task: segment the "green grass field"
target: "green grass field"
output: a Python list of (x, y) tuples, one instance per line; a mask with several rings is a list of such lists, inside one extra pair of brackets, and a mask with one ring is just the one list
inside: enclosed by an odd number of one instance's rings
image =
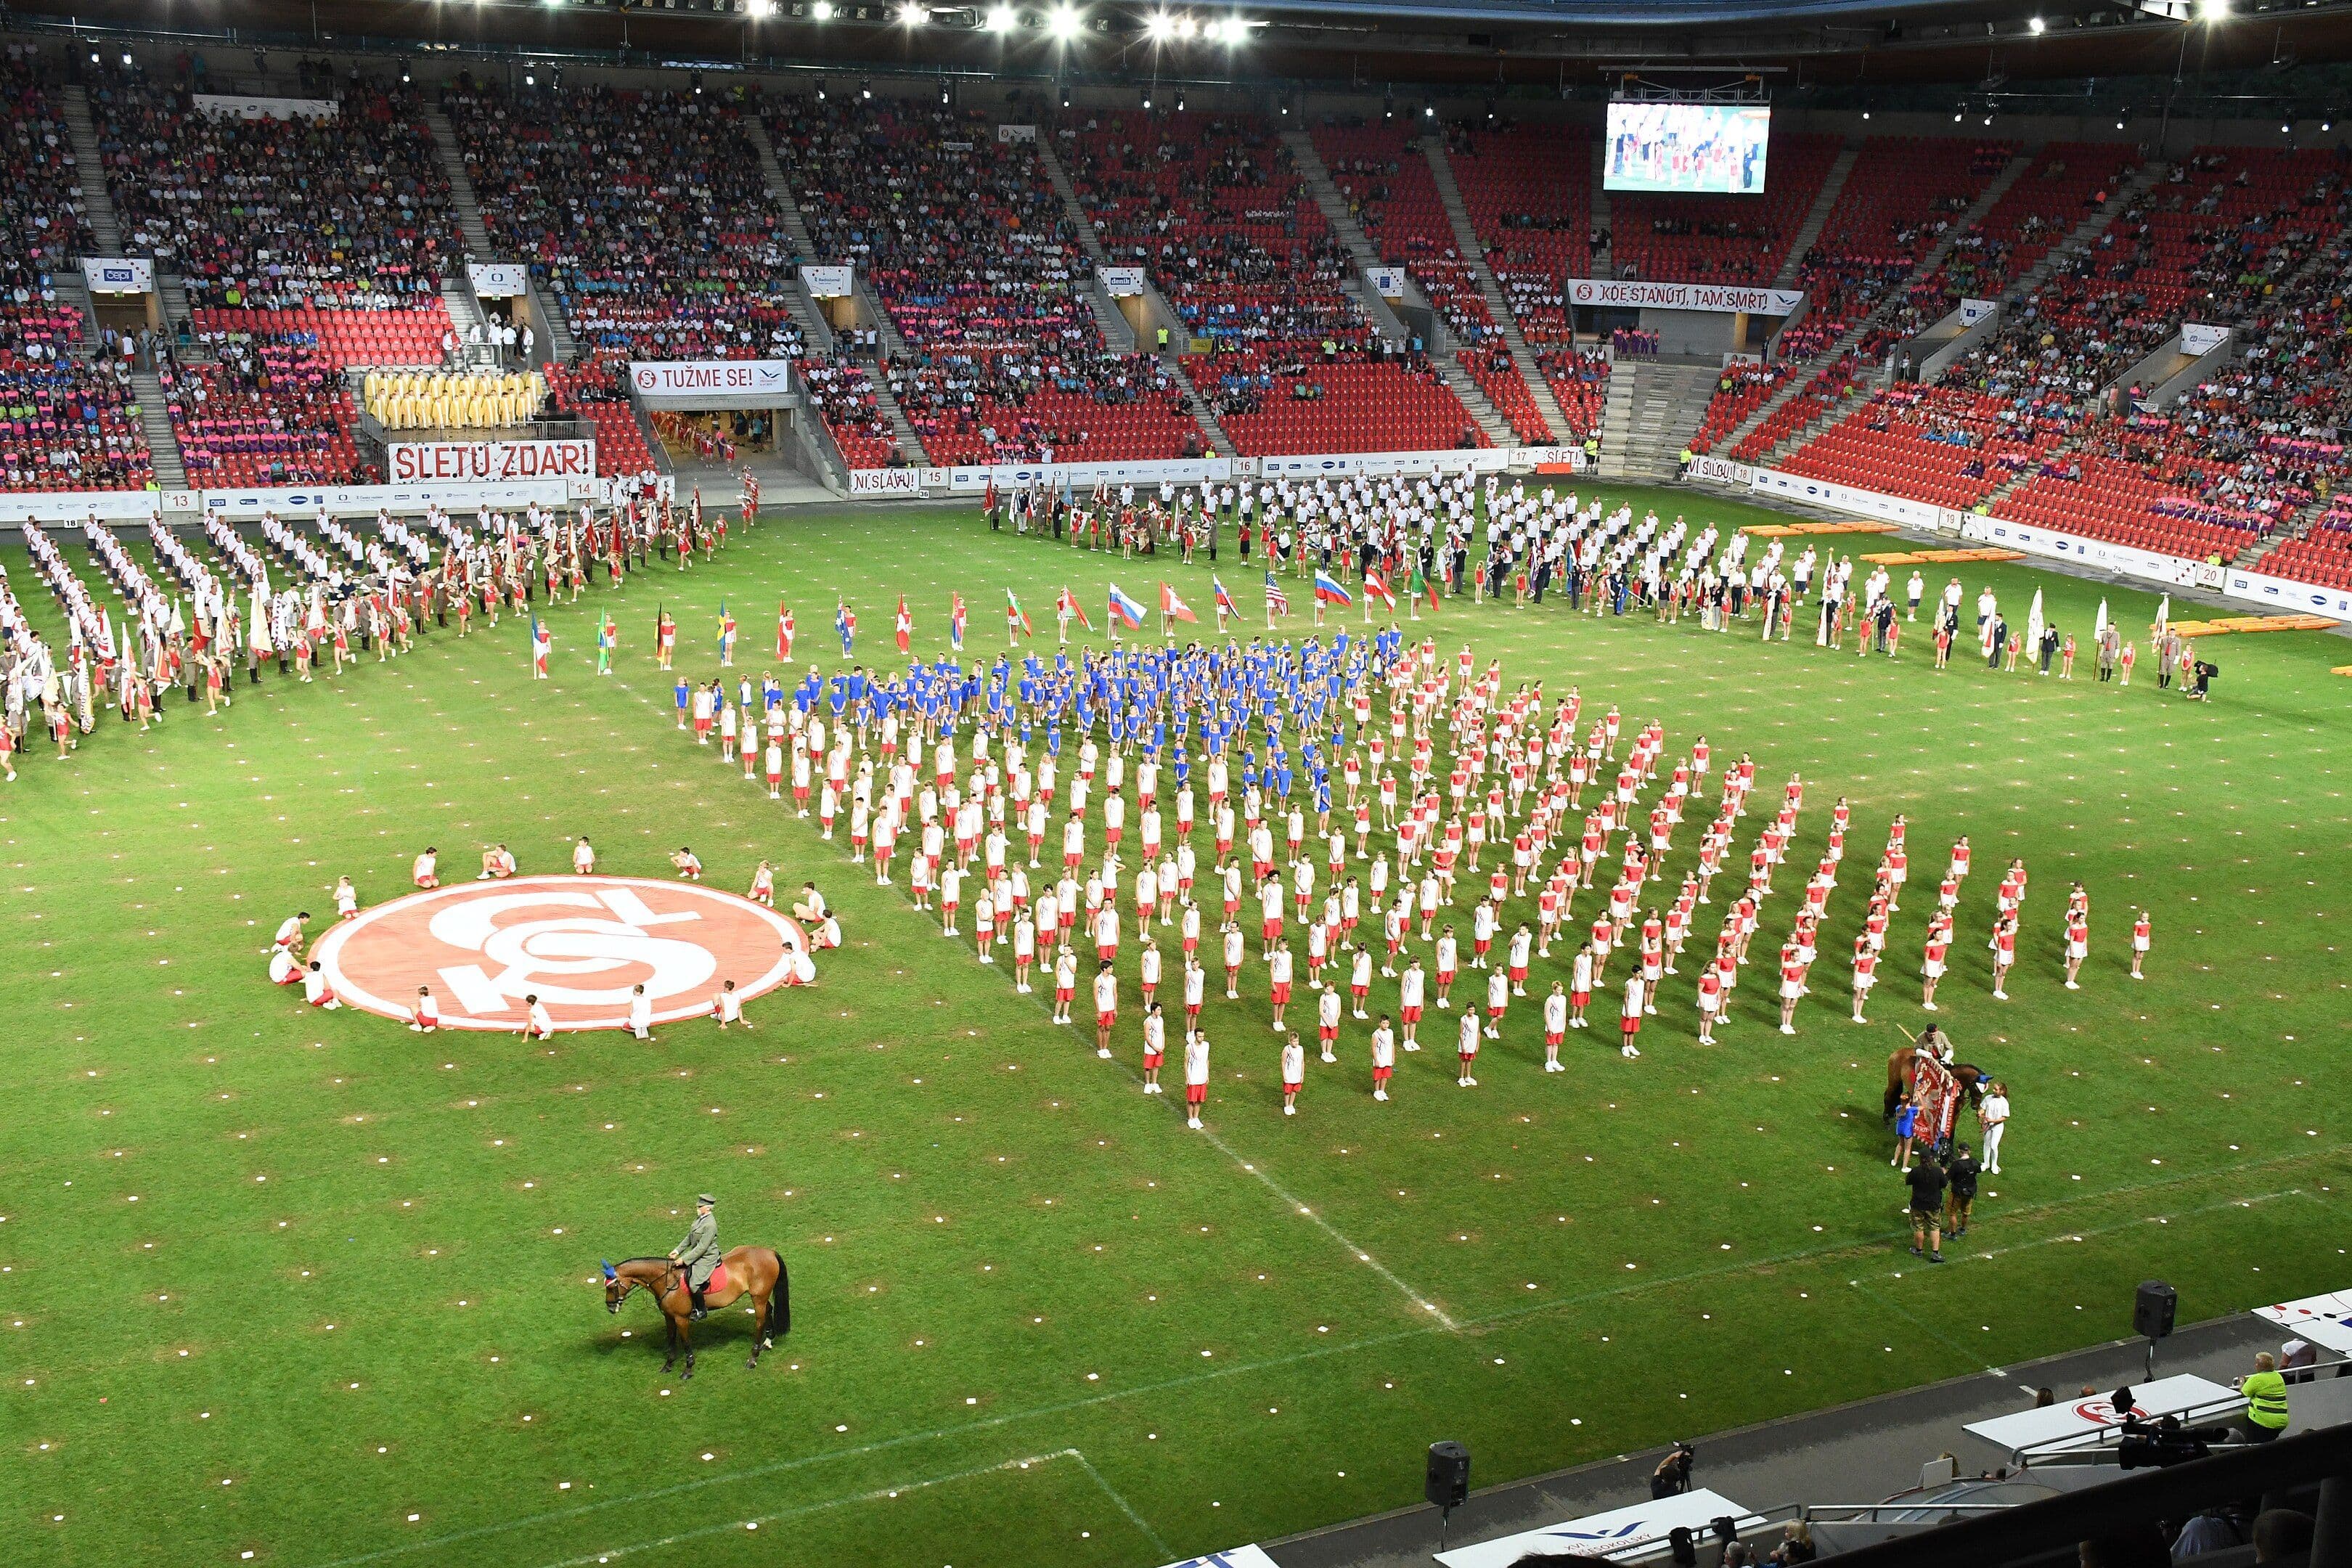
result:
[[(107, 721), (69, 762), (35, 753), (0, 795), (8, 1047), (0, 1057), (0, 1296), (10, 1534), (58, 1563), (562, 1564), (688, 1555), (698, 1563), (1147, 1564), (1413, 1501), (1428, 1441), (1466, 1441), (1480, 1484), (2123, 1335), (2136, 1280), (2168, 1278), (2195, 1318), (2346, 1283), (2349, 1010), (2352, 734), (2343, 641), (2308, 633), (2227, 638), (2211, 705), (2094, 684), (1929, 665), (1923, 637), (1892, 662), (1677, 626), (1451, 605), (1426, 625), (1587, 703), (1756, 756), (1764, 800), (1793, 769), (1811, 781), (1793, 864), (1816, 858), (1836, 795), (1853, 798), (1853, 848), (1795, 1039), (1752, 980), (1714, 1047), (1696, 1044), (1688, 966), (1626, 1062), (1602, 1014), (1547, 1078), (1532, 993), (1460, 1092), (1440, 1024), (1386, 1106), (1371, 1102), (1361, 1025), (1283, 1119), (1260, 969), (1204, 1016), (1220, 1044), (1207, 1131), (1136, 1089), (1133, 1037), (1109, 1064), (871, 877), (676, 731), (648, 637), (658, 604), (680, 615), (682, 668), (699, 670), (723, 595), (758, 670), (782, 595), (823, 661), (837, 591), (860, 609), (864, 658), (887, 661), (890, 607), (908, 593), (925, 653), (943, 646), (950, 591), (970, 601), (974, 648), (994, 648), (1007, 587), (1045, 624), (1056, 589), (1150, 591), (1161, 571), (991, 534), (961, 508), (772, 519), (709, 569), (639, 575), (620, 594), (621, 673), (593, 675), (595, 595), (553, 614), (556, 679), (534, 686), (517, 624), (303, 689), (273, 679), (215, 720), (176, 700), (151, 736)], [(263, 981), (270, 930), (348, 871), (370, 903), (406, 889), (408, 858), (432, 841), (462, 876), (480, 841), (508, 841), (528, 871), (559, 868), (582, 832), (614, 871), (661, 877), (680, 841), (738, 889), (761, 856), (834, 898), (849, 936), (813, 988), (757, 1002), (749, 1037), (698, 1024), (536, 1046), (310, 1011)], [(1866, 1028), (1845, 1021), (1843, 963), (1886, 821), (1904, 811), (1918, 868), (1967, 831), (1977, 847), (1940, 1019), (2013, 1089), (2006, 1166), (1942, 1270), (1906, 1256), (1878, 1105), (1885, 1054), (1922, 1021), (1914, 973), (1928, 906), (1915, 879)], [(654, 1312), (604, 1313), (596, 1260), (669, 1248), (699, 1188), (719, 1192), (724, 1241), (776, 1245), (793, 1270), (795, 1330), (755, 1373), (741, 1369), (748, 1320), (715, 1320), (694, 1382), (663, 1378)], [(2020, 615), (2035, 586), (2084, 641), (2100, 595), (2144, 644), (2154, 597), (2017, 567), (1968, 567)], [(2014, 853), (2035, 873), (2012, 1003), (1991, 1001), (1983, 942), (1998, 867)], [(2094, 897), (2094, 950), (2080, 993), (2060, 988), (2058, 917), (2072, 878)], [(2155, 911), (2150, 979), (2126, 978), (2129, 905)], [(1656, 504), (1731, 522), (1784, 519), (1678, 491)], [(5, 559), (37, 624), (57, 614), (15, 550)], [(1776, 944), (1794, 902), (1785, 890), (1765, 913)], [(1207, 572), (1168, 568), (1198, 607)]]

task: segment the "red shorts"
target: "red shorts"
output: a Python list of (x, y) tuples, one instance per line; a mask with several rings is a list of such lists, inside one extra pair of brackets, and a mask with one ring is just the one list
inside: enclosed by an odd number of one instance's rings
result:
[(1372, 1078), (1376, 1084), (1383, 1083), (1391, 1079), (1394, 1068), (1390, 1066), (1375, 1066), (1372, 1070)]
[(1098, 960), (1108, 962), (1114, 960), (1117, 950), (1115, 943), (1105, 943), (1097, 942)]
[(1630, 1037), (1636, 1034), (1642, 1026), (1642, 1020), (1639, 1016), (1621, 1017), (1621, 1029), (1623, 1036)]
[(1123, 827), (1114, 826), (1106, 828), (1106, 837), (1108, 844), (1115, 846), (1121, 842), (1124, 831)]
[(1416, 1024), (1422, 1019), (1423, 1009), (1419, 1005), (1401, 1006), (1400, 1013), (1402, 1022), (1409, 1024)]
[(1507, 1005), (1489, 1005), (1486, 1009), (1491, 1018), (1498, 1019), (1505, 1016), (1507, 1009)]
[(1294, 1095), (1299, 1092), (1303, 1083), (1297, 1081), (1285, 1081), (1283, 1090), (1286, 1095)]
[(1573, 991), (1570, 994), (1572, 1006), (1578, 1009), (1582, 1009), (1589, 1005), (1591, 995), (1590, 991)]
[(1162, 1065), (1165, 1053), (1154, 1052), (1146, 1054), (1143, 1058), (1143, 1066), (1148, 1070), (1158, 1070)]
[(1107, 1030), (1114, 1026), (1116, 1020), (1116, 1009), (1097, 1011), (1097, 1027)]
[(1074, 999), (1076, 988), (1057, 986), (1055, 993), (1056, 1003), (1066, 1005)]
[(1337, 1025), (1318, 1025), (1318, 1039), (1326, 1043), (1334, 1042), (1338, 1038), (1339, 1029)]
[(1523, 984), (1528, 974), (1528, 968), (1524, 965), (1512, 965), (1508, 971), (1508, 977), (1514, 985)]
[(1562, 1044), (1564, 1039), (1564, 1032), (1547, 1030), (1545, 1034), (1545, 1042), (1548, 1047), (1557, 1047)]
[(1476, 1054), (1475, 1049), (1458, 1051), (1457, 1054), (1461, 1061), (1466, 1065), (1474, 1061)]
[(1349, 990), (1354, 998), (1360, 1000), (1367, 996), (1369, 992), (1369, 984), (1350, 984)]
[(1271, 983), (1270, 990), (1272, 1005), (1277, 1006), (1285, 1005), (1289, 1002), (1293, 984), (1287, 982)]
[(1457, 977), (1458, 970), (1439, 970), (1435, 976), (1436, 983), (1441, 989), (1450, 986)]
[(1476, 939), (1474, 942), (1474, 951), (1476, 955), (1483, 956), (1490, 951), (1492, 944), (1492, 939)]
[(1188, 1104), (1196, 1106), (1204, 1103), (1206, 1095), (1206, 1083), (1196, 1084), (1187, 1083), (1185, 1089), (1185, 1097)]

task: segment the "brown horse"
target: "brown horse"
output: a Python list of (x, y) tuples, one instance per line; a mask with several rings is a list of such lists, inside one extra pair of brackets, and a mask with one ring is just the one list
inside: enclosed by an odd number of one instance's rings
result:
[[(749, 1296), (758, 1326), (746, 1370), (757, 1368), (761, 1352), (773, 1347), (775, 1336), (791, 1331), (788, 1275), (779, 1253), (767, 1247), (740, 1247), (726, 1253), (705, 1295), (706, 1306), (714, 1310)], [(664, 1314), (667, 1331), (667, 1356), (661, 1370), (669, 1372), (683, 1346), (686, 1361), (683, 1378), (693, 1376), (696, 1358), (691, 1341), (691, 1300), (683, 1269), (666, 1257), (632, 1258), (617, 1266), (603, 1262), (607, 1311), (615, 1314), (633, 1289), (645, 1289)]]
[[(1886, 1062), (1886, 1079), (1883, 1106), (1883, 1123), (1891, 1123), (1902, 1103), (1912, 1092), (1915, 1047), (1907, 1045), (1890, 1053)], [(1948, 1068), (1961, 1088), (1971, 1110), (1980, 1101), (1990, 1079), (1985, 1070), (1972, 1064), (1955, 1062)]]

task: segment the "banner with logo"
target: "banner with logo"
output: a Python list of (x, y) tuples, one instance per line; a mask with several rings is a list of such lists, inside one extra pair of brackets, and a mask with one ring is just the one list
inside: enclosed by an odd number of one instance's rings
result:
[(1097, 277), (1105, 291), (1115, 298), (1141, 296), (1146, 290), (1146, 276), (1144, 268), (1126, 266), (1105, 266), (1097, 268)]
[(804, 289), (813, 299), (825, 299), (849, 296), (855, 292), (855, 270), (853, 266), (845, 264), (802, 264), (800, 270)]
[(1394, 300), (1405, 298), (1407, 268), (1398, 266), (1373, 266), (1363, 268), (1365, 279), (1378, 294), (1385, 300)]
[(1259, 459), (1259, 474), (1267, 478), (1291, 478), (1455, 474), (1467, 470), (1482, 473), (1501, 472), (1509, 466), (1514, 449), (1488, 447), (1471, 450), (1454, 450), (1266, 457)]
[(848, 471), (849, 493), (854, 497), (876, 498), (893, 497), (919, 497), (922, 493), (926, 470), (914, 468), (853, 469)]
[(1661, 1542), (1677, 1527), (1704, 1534), (1715, 1519), (1727, 1517), (1746, 1527), (1762, 1522), (1759, 1515), (1711, 1490), (1700, 1489), (1439, 1553), (1434, 1560), (1445, 1568), (1506, 1568), (1534, 1553), (1585, 1557), (1600, 1562)]
[(561, 506), (569, 499), (570, 484), (563, 478), (493, 483), (397, 484), (203, 491), (202, 510), (233, 521), (260, 519), (266, 511), (287, 516), (309, 516), (323, 510), (334, 515), (372, 515), (381, 510), (402, 515), (422, 514), (429, 506), (470, 510), (481, 506), (515, 511), (535, 502), (543, 506)]
[(332, 100), (209, 94), (199, 93), (192, 96), (196, 111), (211, 116), (257, 120), (266, 118), (283, 120), (297, 118), (317, 121), (336, 118), (340, 106)]
[(1544, 473), (1581, 472), (1587, 468), (1588, 458), (1582, 447), (1575, 446), (1538, 446), (1505, 449), (1507, 468), (1514, 472), (1536, 471)]
[(1660, 309), (1784, 316), (1796, 310), (1805, 298), (1803, 291), (1757, 287), (1590, 279), (1567, 281), (1568, 299), (1572, 305), (1635, 309)]
[(1091, 489), (1095, 485), (1155, 487), (1162, 483), (1189, 484), (1225, 481), (1237, 471), (1234, 460), (1216, 456), (1193, 459), (1142, 460), (1098, 463), (1002, 464), (922, 469), (922, 486), (960, 494), (984, 492), (992, 479), (1003, 490), (1024, 489), (1041, 485), (1055, 491), (1065, 487)]
[(1951, 532), (1961, 528), (1961, 514), (1954, 510), (1900, 497), (1773, 470), (1754, 469), (1750, 489), (1757, 493), (1782, 495), (1857, 515), (1934, 531)]
[[(2106, 1393), (2073, 1401), (2064, 1401), (1967, 1425), (1963, 1429), (2010, 1454), (2030, 1447), (2041, 1452), (2097, 1446), (2101, 1433), (2119, 1426), (2123, 1417)], [(2197, 1410), (2200, 1421), (2230, 1405), (2243, 1408), (2243, 1398), (2229, 1388), (2197, 1375), (2179, 1374), (2134, 1385), (2132, 1414), (2146, 1421)]]
[(34, 492), (0, 494), (0, 531), (28, 521), (43, 524), (78, 522), (94, 515), (103, 521), (129, 521), (156, 517), (163, 500), (162, 493), (144, 489), (75, 492)]
[(1168, 1568), (1278, 1568), (1272, 1558), (1255, 1544), (1251, 1544), (1210, 1553), (1169, 1565)]
[(479, 299), (501, 299), (520, 297), (530, 293), (530, 284), (528, 267), (520, 263), (482, 263), (469, 262), (467, 267), (473, 291)]
[(1964, 298), (1958, 301), (1958, 310), (1962, 328), (1971, 326), (1998, 309), (1998, 302), (1992, 300)]
[(394, 484), (436, 482), (506, 482), (595, 476), (595, 442), (592, 439), (469, 442), (406, 442), (388, 446), (388, 477)]
[(154, 290), (152, 261), (147, 258), (84, 258), (81, 263), (87, 288), (93, 294), (145, 294)]
[(2183, 322), (2180, 328), (2181, 352), (2192, 357), (2200, 357), (2231, 340), (2231, 329), (2228, 326)]
[(2282, 614), (2308, 614), (2330, 616), (2341, 620), (2352, 620), (2352, 590), (2224, 568), (2220, 589), (2229, 597), (2244, 600)]
[(1034, 124), (1000, 123), (997, 127), (997, 139), (1000, 143), (1024, 142), (1035, 142), (1038, 138), (1037, 127)]
[(648, 408), (704, 409), (773, 407), (796, 391), (795, 365), (790, 359), (631, 362), (631, 385), (638, 402)]
[(2073, 534), (2036, 525), (2020, 524), (1995, 517), (1968, 517), (1961, 530), (1964, 539), (2043, 556), (2079, 562), (2104, 570), (2125, 574), (2168, 585), (2186, 587), (2200, 586), (2200, 563), (2189, 558)]

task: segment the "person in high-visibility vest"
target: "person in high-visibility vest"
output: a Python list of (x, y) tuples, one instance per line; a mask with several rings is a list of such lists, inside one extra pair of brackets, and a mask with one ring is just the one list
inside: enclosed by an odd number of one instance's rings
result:
[(2255, 1371), (2240, 1380), (2239, 1390), (2247, 1401), (2245, 1440), (2259, 1445), (2273, 1441), (2284, 1434), (2290, 1419), (2285, 1379), (2276, 1369), (2275, 1357), (2265, 1351), (2255, 1355)]
[(1157, 341), (1158, 348), (1160, 353), (1165, 353), (1168, 349), (1170, 342), (1170, 330), (1164, 325), (1157, 328)]

